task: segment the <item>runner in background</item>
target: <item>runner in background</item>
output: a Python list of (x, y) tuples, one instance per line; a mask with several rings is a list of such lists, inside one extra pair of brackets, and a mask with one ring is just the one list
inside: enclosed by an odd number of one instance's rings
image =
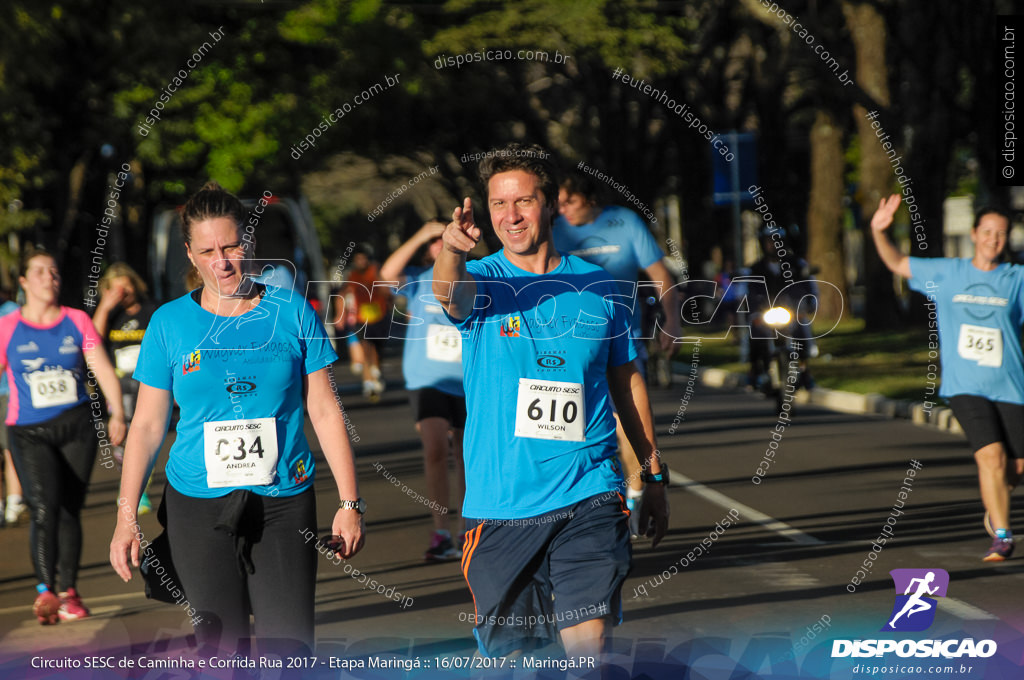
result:
[(354, 294), (346, 291), (346, 281), (344, 274), (336, 271), (332, 276), (331, 289), (332, 298), (338, 296), (342, 298), (343, 303), (329, 308), (337, 311), (328, 328), (332, 338), (332, 344), (337, 352), (343, 342), (348, 359), (350, 372), (361, 379), (366, 359), (358, 334), (356, 307)]
[(940, 395), (948, 400), (973, 450), (978, 469), (980, 492), (986, 511), (984, 523), (992, 538), (992, 545), (983, 557), (984, 561), (1004, 561), (1013, 554), (1014, 542), (1010, 524), (1010, 493), (1024, 474), (1024, 354), (1021, 347), (1021, 330), (1024, 325), (1024, 266), (1007, 264), (1004, 260), (1009, 230), (1009, 215), (996, 209), (983, 209), (978, 212), (970, 237), (976, 248), (973, 258), (921, 258), (904, 256), (886, 235), (902, 198), (897, 194), (881, 200), (871, 222), (874, 242), (881, 259), (891, 271), (907, 279), (911, 288), (927, 296), (936, 306), (942, 373)]
[(373, 249), (368, 245), (362, 244), (354, 251), (350, 270), (343, 291), (346, 302), (344, 313), (354, 313), (353, 327), (363, 355), (362, 373), (363, 377), (363, 394), (372, 401), (378, 401), (385, 388), (380, 369), (380, 355), (389, 331), (390, 291), (380, 284), (378, 267), (373, 261)]
[[(111, 445), (122, 443), (126, 431), (119, 381), (87, 313), (59, 305), (60, 274), (54, 257), (42, 249), (27, 252), (22, 263), (19, 282), (25, 293), (25, 305), (19, 310), (0, 319), (0, 364), (6, 370), (11, 389), (6, 419), (14, 461), (31, 513), (30, 547), (37, 583), (33, 613), (43, 625), (90, 616), (76, 588), (82, 548), (81, 513), (99, 442), (108, 432)], [(98, 385), (106, 400), (110, 417), (108, 425), (96, 418), (101, 409), (93, 406), (88, 388)]]
[[(559, 192), (559, 214), (553, 224), (554, 246), (560, 252), (574, 255), (607, 271), (622, 295), (621, 302), (632, 307), (631, 335), (637, 356), (637, 369), (646, 378), (648, 353), (643, 331), (644, 295), (636, 289), (640, 271), (644, 272), (661, 292), (660, 303), (666, 321), (658, 337), (660, 348), (671, 356), (674, 340), (681, 335), (680, 310), (676, 302), (673, 277), (662, 261), (664, 254), (644, 221), (635, 212), (623, 207), (603, 204), (598, 183), (592, 176), (574, 170), (562, 181)], [(627, 504), (631, 511), (639, 506), (644, 487), (637, 458), (616, 414), (616, 435), (627, 482)], [(645, 527), (638, 526), (640, 512), (632, 512), (630, 530), (634, 537), (647, 532)]]
[[(138, 382), (132, 378), (144, 334), (155, 309), (154, 305), (147, 299), (148, 287), (138, 274), (127, 264), (119, 262), (110, 265), (99, 282), (100, 298), (93, 316), (93, 322), (97, 331), (104, 340), (120, 381), (126, 422), (130, 424), (134, 412), (138, 394)], [(139, 514), (150, 512), (152, 507), (148, 494), (144, 492), (140, 501)], [(114, 449), (114, 455), (120, 464), (123, 458), (123, 447), (117, 445)]]
[[(13, 526), (17, 525), (27, 508), (22, 495), (22, 488), (15, 469), (9, 443), (9, 435), (6, 424), (0, 424), (0, 453), (3, 457), (3, 462), (0, 466), (0, 521), (6, 526)], [(6, 419), (9, 399), (9, 385), (6, 371), (0, 374), (0, 412)], [(8, 291), (0, 291), (0, 298), (4, 299), (0, 307), (0, 318), (19, 310), (18, 304), (11, 299)]]
[[(406, 299), (406, 328), (402, 366), (424, 451), (424, 464), (428, 496), (438, 507), (432, 507), (434, 527), (430, 545), (424, 556), (426, 561), (455, 560), (462, 554), (454, 544), (450, 533), (449, 502), (453, 496), (460, 507), (465, 488), (463, 461), (463, 431), (466, 419), (466, 411), (462, 367), (462, 336), (447, 318), (432, 292), (433, 264), (443, 245), (442, 236), (446, 223), (438, 219), (427, 222), (386, 260), (379, 271), (383, 281), (400, 281), (397, 295)], [(454, 493), (450, 493), (449, 472), (449, 451), (453, 460), (455, 477)], [(423, 249), (422, 266), (406, 266)]]

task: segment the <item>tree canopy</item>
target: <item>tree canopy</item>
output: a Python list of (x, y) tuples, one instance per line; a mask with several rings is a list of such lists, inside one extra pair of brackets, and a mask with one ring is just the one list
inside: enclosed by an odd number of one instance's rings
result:
[[(852, 280), (842, 251), (852, 225), (864, 223), (875, 197), (897, 185), (862, 117), (873, 109), (905, 158), (927, 226), (929, 255), (941, 255), (942, 201), (954, 191), (971, 190), (987, 199), (1007, 197), (997, 182), (988, 100), (975, 94), (994, 86), (987, 44), (996, 13), (1008, 11), (1001, 0), (945, 7), (905, 0), (764, 3), (757, 0), (579, 2), (560, 0), (409, 2), (337, 0), (159, 3), (10, 0), (0, 8), (0, 17), (11, 29), (0, 44), (0, 234), (49, 243), (71, 261), (94, 246), (93, 227), (109, 202), (111, 180), (125, 163), (131, 168), (129, 185), (118, 197), (117, 222), (106, 259), (127, 259), (144, 271), (150, 216), (158, 205), (176, 205), (210, 177), (240, 194), (309, 195), (327, 254), (336, 256), (351, 239), (386, 245), (475, 191), (475, 163), (460, 158), (510, 140), (536, 141), (554, 150), (568, 165), (582, 161), (619, 181), (648, 206), (681, 205), (681, 214), (655, 226), (662, 240), (676, 224), (692, 266), (731, 249), (729, 212), (710, 202), (712, 136), (735, 130), (758, 134), (758, 173), (778, 223), (801, 225), (800, 250), (815, 253), (827, 281), (868, 287), (869, 309), (885, 309), (893, 290), (877, 284), (870, 252), (866, 280)], [(395, 199), (381, 217), (370, 222), (366, 215), (409, 179), (434, 166), (429, 179)]]

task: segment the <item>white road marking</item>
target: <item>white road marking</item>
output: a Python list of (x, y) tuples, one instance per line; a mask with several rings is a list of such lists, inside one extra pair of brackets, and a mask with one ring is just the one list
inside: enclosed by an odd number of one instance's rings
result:
[(936, 598), (939, 604), (939, 608), (961, 619), (968, 620), (998, 620), (998, 617), (980, 608), (958, 599), (949, 597)]
[(823, 545), (824, 542), (797, 529), (733, 499), (701, 483), (675, 471), (671, 473), (670, 486), (682, 488), (714, 504), (727, 509), (735, 509), (741, 514), (741, 518), (759, 524), (765, 528), (799, 544), (806, 545)]

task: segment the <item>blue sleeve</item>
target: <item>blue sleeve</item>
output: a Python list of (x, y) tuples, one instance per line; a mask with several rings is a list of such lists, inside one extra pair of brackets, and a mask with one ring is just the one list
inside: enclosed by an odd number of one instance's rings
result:
[(1017, 276), (1017, 285), (1013, 299), (1015, 300), (1020, 311), (1021, 317), (1024, 318), (1024, 265), (1019, 265), (1015, 264), (1011, 265), (1013, 273)]
[[(609, 352), (609, 366), (616, 367), (633, 361), (638, 357), (632, 339), (630, 330), (631, 326), (631, 317), (624, 306), (606, 301), (612, 312), (612, 316), (610, 325), (612, 336)], [(618, 292), (613, 289), (611, 294)]]
[(644, 269), (661, 260), (665, 255), (655, 240), (653, 235), (639, 216), (630, 211), (633, 218), (632, 222), (634, 235), (632, 242), (635, 254), (640, 267)]
[(305, 299), (299, 298), (302, 309), (300, 310), (301, 338), (304, 345), (304, 371), (307, 375), (333, 364), (338, 358), (323, 324), (313, 309)]
[(162, 316), (157, 312), (152, 319), (144, 334), (133, 378), (137, 381), (144, 384), (169, 391), (173, 389), (173, 359), (169, 356), (166, 341), (164, 334), (165, 325), (162, 321)]
[[(927, 284), (932, 281), (936, 286), (943, 280), (946, 268), (951, 260), (947, 258), (931, 258), (909, 257), (911, 277), (908, 281), (909, 289), (925, 294)], [(934, 292), (934, 285), (927, 288), (928, 293)]]
[(400, 282), (399, 286), (391, 289), (392, 294), (396, 297), (404, 297), (411, 301), (414, 299), (420, 285), (419, 276), (427, 269), (422, 267), (407, 267), (402, 274), (405, 280), (404, 282)]

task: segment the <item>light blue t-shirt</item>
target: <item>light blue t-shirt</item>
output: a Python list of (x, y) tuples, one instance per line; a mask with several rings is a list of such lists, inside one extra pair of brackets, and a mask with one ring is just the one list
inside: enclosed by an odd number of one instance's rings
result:
[(414, 390), (432, 388), (457, 397), (464, 397), (461, 345), (462, 340), (461, 333), (451, 324), (432, 291), (433, 268), (414, 267), (405, 269), (406, 283), (396, 290), (396, 295), (406, 297), (408, 301), (406, 317), (400, 319), (397, 310), (392, 328), (399, 324), (406, 325), (402, 367), (407, 389)]
[[(501, 252), (466, 264), (476, 282), (477, 294), (473, 312), (465, 319), (453, 321), (464, 332), (463, 357), (468, 417), (463, 441), (467, 491), (462, 514), (478, 519), (516, 519), (537, 516), (622, 487), (622, 479), (616, 456), (615, 424), (605, 371), (632, 361), (636, 357), (629, 336), (629, 310), (602, 269), (566, 254), (552, 272), (538, 276), (516, 267)], [(534, 433), (582, 430), (583, 441), (517, 436), (519, 425)], [(582, 395), (582, 408), (570, 402)]]
[[(158, 308), (143, 339), (134, 379), (153, 387), (171, 391), (180, 408), (177, 437), (170, 451), (165, 473), (172, 486), (183, 495), (204, 498), (223, 496), (240, 487), (262, 495), (293, 496), (311, 486), (315, 470), (313, 457), (304, 433), (303, 377), (328, 366), (338, 359), (322, 324), (304, 298), (292, 290), (269, 287), (257, 306), (239, 317), (219, 317), (202, 308), (191, 292)], [(204, 423), (258, 419), (273, 417), (279, 455), (273, 482), (262, 486), (210, 487), (207, 482), (207, 464), (215, 464), (216, 453), (230, 452), (239, 465), (257, 464), (263, 444), (243, 438), (245, 452), (236, 449), (234, 434), (212, 435), (228, 442), (223, 448), (204, 447)], [(225, 432), (234, 426), (227, 422)]]
[(942, 376), (940, 396), (975, 395), (995, 401), (1024, 404), (1024, 355), (1021, 348), (1021, 329), (1024, 322), (1024, 267), (1002, 263), (994, 271), (984, 272), (973, 266), (970, 259), (932, 258), (910, 257), (911, 274), (910, 287), (935, 301), (941, 350)]
[[(635, 298), (639, 270), (645, 269), (662, 259), (663, 253), (643, 220), (634, 212), (626, 208), (617, 206), (606, 206), (593, 222), (578, 226), (571, 225), (563, 216), (557, 217), (553, 226), (554, 244), (559, 252), (574, 255), (600, 267), (610, 274), (612, 279), (616, 280), (621, 292), (631, 298)], [(633, 303), (631, 322), (633, 336), (638, 337), (641, 331), (643, 305)]]

